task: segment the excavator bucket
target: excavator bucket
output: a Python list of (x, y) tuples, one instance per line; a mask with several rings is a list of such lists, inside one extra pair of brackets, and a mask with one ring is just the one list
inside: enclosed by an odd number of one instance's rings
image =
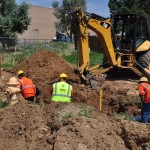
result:
[(102, 86), (104, 81), (105, 81), (107, 75), (105, 74), (98, 74), (100, 75), (92, 76), (90, 77), (89, 82), (92, 89), (95, 89)]

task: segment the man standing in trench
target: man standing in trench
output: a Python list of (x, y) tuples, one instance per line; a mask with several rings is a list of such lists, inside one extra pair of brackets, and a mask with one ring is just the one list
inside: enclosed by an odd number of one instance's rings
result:
[(25, 75), (25, 74), (21, 69), (19, 72), (18, 70), (18, 75), (19, 81), (18, 79), (20, 89), (21, 89), (22, 94), (25, 99), (32, 102), (36, 101), (36, 88), (31, 79), (27, 78)]
[(142, 77), (141, 79), (140, 77), (139, 86), (138, 84), (139, 96), (140, 96), (142, 105), (141, 115), (140, 119), (139, 117), (135, 117), (135, 120), (139, 121), (143, 123), (148, 123), (149, 119), (150, 111), (150, 84), (148, 83), (148, 79), (146, 77)]
[(50, 90), (50, 94), (52, 95), (51, 100), (53, 102), (71, 102), (71, 98), (73, 94), (73, 89), (71, 85), (67, 83), (66, 84), (67, 79), (67, 75), (65, 73), (61, 73), (59, 79), (60, 81), (53, 84)]

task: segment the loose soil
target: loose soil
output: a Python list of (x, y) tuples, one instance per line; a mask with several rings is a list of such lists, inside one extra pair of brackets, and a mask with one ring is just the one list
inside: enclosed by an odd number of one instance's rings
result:
[[(130, 115), (130, 116), (139, 114), (141, 105), (138, 95), (137, 84), (137, 78), (127, 77), (128, 76), (116, 79), (108, 77), (102, 86), (103, 91), (102, 108), (102, 112), (99, 112), (99, 98), (100, 88), (94, 89), (89, 88), (86, 86), (79, 84), (79, 78), (73, 73), (74, 67), (63, 59), (58, 55), (49, 51), (39, 51), (33, 55), (16, 67), (10, 70), (2, 70), (2, 74), (0, 80), (0, 93), (1, 97), (0, 100), (4, 100), (6, 97), (4, 94), (5, 85), (9, 77), (17, 75), (18, 70), (24, 70), (40, 90), (42, 92), (38, 98), (41, 103), (35, 104), (24, 101), (22, 101), (15, 105), (0, 109), (0, 133), (1, 131), (0, 140), (0, 150), (35, 150), (39, 149), (44, 150), (86, 150), (109, 150), (107, 149), (116, 150), (133, 149), (139, 150), (150, 149), (150, 137), (149, 125), (125, 120), (118, 118), (118, 113), (124, 113)], [(60, 73), (65, 72), (69, 78), (68, 82), (73, 86), (74, 91), (73, 102), (69, 104), (52, 103), (48, 104), (44, 102), (50, 102), (50, 97), (49, 90), (53, 83), (57, 81)]]
[[(15, 75), (17, 74), (18, 70), (25, 70), (27, 74), (34, 82), (36, 86), (40, 89), (41, 93), (39, 97), (39, 99), (44, 101), (48, 101), (50, 100), (50, 96), (49, 91), (50, 88), (54, 82), (58, 81), (59, 75), (63, 72), (67, 74), (69, 78), (68, 82), (72, 84), (74, 88), (74, 93), (73, 101), (84, 102), (85, 102), (94, 106), (99, 109), (99, 89), (93, 90), (90, 88), (78, 84), (79, 80), (78, 75), (77, 77), (74, 73), (74, 67), (58, 55), (52, 52), (48, 51), (41, 51), (34, 54), (26, 60), (24, 61), (19, 65), (11, 70), (11, 72)], [(136, 112), (137, 106), (134, 107), (132, 104), (134, 104), (137, 100), (137, 104), (139, 102), (138, 98), (137, 87), (137, 82), (133, 82), (127, 81), (127, 82), (123, 79), (119, 80), (121, 81), (105, 81), (105, 84), (103, 84), (103, 103), (105, 104), (103, 110), (111, 113), (114, 110), (118, 112), (124, 112), (128, 110), (128, 108), (130, 112), (131, 108), (131, 104), (132, 105), (132, 109), (135, 109), (135, 114)], [(134, 92), (137, 94), (132, 93), (134, 88)], [(135, 95), (137, 95), (136, 97), (135, 99)], [(124, 85), (126, 86), (121, 86)]]

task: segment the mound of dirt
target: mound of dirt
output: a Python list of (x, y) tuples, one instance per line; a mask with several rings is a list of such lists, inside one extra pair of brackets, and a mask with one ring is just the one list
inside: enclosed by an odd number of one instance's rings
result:
[[(71, 103), (69, 104), (55, 104), (47, 105), (44, 107), (27, 102), (23, 101), (15, 105), (0, 110), (0, 148), (2, 150), (37, 150), (51, 150), (55, 149), (60, 150), (72, 150), (70, 149), (78, 150), (109, 149), (120, 150), (135, 149), (139, 149), (148, 148), (149, 144), (149, 133), (150, 135), (149, 126), (141, 124), (112, 118), (102, 113), (97, 113), (97, 111), (93, 109), (92, 114), (90, 118), (84, 117), (85, 114), (82, 113), (83, 117), (78, 115), (78, 113), (84, 110), (83, 106)], [(77, 116), (73, 116), (74, 113)]]
[(44, 117), (42, 110), (37, 107), (33, 105), (28, 104), (28, 103), (23, 102), (11, 107), (7, 107), (9, 108), (0, 111), (0, 121), (1, 119), (0, 130), (1, 134), (0, 139), (0, 149), (3, 150), (7, 150), (11, 149), (15, 150), (24, 149), (38, 149), (38, 147), (44, 147), (44, 141), (40, 139), (42, 133), (40, 132), (46, 132), (47, 130), (45, 127), (45, 121), (43, 115)]
[[(86, 119), (88, 118), (78, 118), (71, 121), (69, 125), (62, 127), (58, 132), (57, 136), (57, 140), (55, 143), (56, 149), (61, 150), (65, 150), (73, 149), (96, 150), (94, 149), (100, 150), (98, 149), (106, 150), (110, 149), (115, 150), (126, 150), (131, 149), (129, 150), (142, 149), (146, 149), (148, 150), (150, 148), (149, 133), (150, 135), (149, 127), (145, 125), (140, 125), (136, 123), (127, 121), (113, 120), (112, 120), (103, 114), (100, 115), (95, 118)], [(70, 140), (66, 141), (66, 138)]]
[(40, 99), (46, 100), (50, 99), (49, 91), (50, 85), (51, 87), (54, 82), (58, 81), (59, 75), (62, 73), (66, 73), (70, 79), (69, 82), (76, 82), (78, 81), (78, 77), (74, 74), (74, 70), (73, 66), (66, 61), (58, 55), (57, 54), (50, 51), (40, 51), (36, 53), (35, 53), (16, 67), (11, 70), (12, 73), (17, 74), (18, 70), (22, 70), (26, 72), (29, 77), (34, 81), (35, 85), (39, 88), (41, 92)]

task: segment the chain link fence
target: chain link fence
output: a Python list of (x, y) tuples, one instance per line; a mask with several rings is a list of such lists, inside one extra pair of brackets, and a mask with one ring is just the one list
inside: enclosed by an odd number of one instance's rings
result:
[[(55, 39), (20, 39), (10, 38), (0, 37), (0, 50), (7, 51), (12, 51), (29, 50), (29, 49), (36, 50), (50, 50), (55, 51), (66, 50), (67, 45), (74, 45), (74, 42), (67, 41)], [(102, 46), (98, 37), (96, 36), (90, 36), (89, 39), (89, 47), (91, 51), (103, 52), (102, 47)], [(70, 47), (70, 48), (74, 50), (75, 49), (74, 46)]]
[(71, 42), (65, 42), (61, 40), (45, 39), (22, 39), (10, 38), (0, 37), (0, 50), (5, 51), (12, 51), (29, 50), (29, 49), (36, 50), (50, 50), (55, 51), (56, 49), (56, 47), (62, 50), (66, 49), (66, 45), (75, 44)]
[(70, 55), (74, 53), (75, 53), (75, 51), (74, 42), (67, 42), (59, 40), (45, 39), (24, 39), (6, 38), (0, 37), (0, 54), (3, 58), (0, 59), (0, 66), (2, 66), (4, 68), (9, 68), (13, 67), (17, 65), (27, 58), (32, 54), (38, 51), (43, 50), (48, 50), (56, 53), (60, 55)]

